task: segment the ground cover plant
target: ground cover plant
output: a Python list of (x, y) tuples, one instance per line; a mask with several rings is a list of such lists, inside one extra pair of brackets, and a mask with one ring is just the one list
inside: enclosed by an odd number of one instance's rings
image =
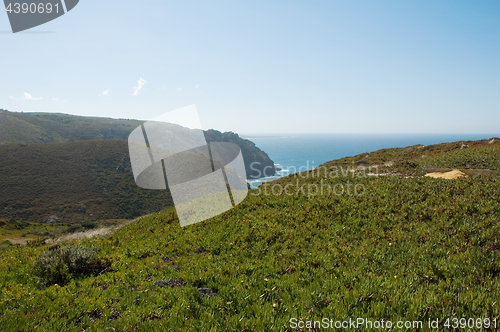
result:
[[(41, 285), (37, 282), (35, 262), (50, 251), (50, 245), (6, 247), (0, 251), (0, 331), (32, 330), (66, 331), (291, 331), (290, 319), (317, 320), (326, 317), (338, 320), (361, 317), (376, 320), (422, 320), (470, 317), (500, 319), (500, 201), (500, 176), (496, 174), (448, 180), (418, 176), (428, 166), (418, 147), (366, 154), (325, 164), (356, 166), (358, 161), (365, 160), (374, 165), (395, 160), (395, 165), (386, 167), (397, 176), (358, 176), (355, 171), (340, 177), (294, 175), (266, 184), (255, 190), (238, 207), (210, 220), (184, 228), (180, 228), (173, 208), (140, 219), (105, 236), (82, 240), (80, 246), (101, 248), (96, 257), (110, 263), (110, 270), (96, 275), (71, 276), (64, 284)], [(494, 144), (485, 141), (476, 147), (471, 143), (468, 148), (436, 152), (429, 148), (432, 167), (455, 167), (484, 154), (488, 169), (493, 169), (499, 156)], [(314, 187), (362, 185), (364, 194), (333, 194), (327, 191), (312, 193)]]

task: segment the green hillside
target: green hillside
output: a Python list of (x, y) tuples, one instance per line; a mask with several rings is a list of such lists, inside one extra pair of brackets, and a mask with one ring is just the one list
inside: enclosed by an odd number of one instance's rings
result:
[[(172, 206), (172, 201), (168, 192), (145, 190), (138, 188), (133, 179), (128, 152), (127, 140), (130, 133), (144, 121), (119, 119), (83, 117), (63, 114), (39, 113), (19, 113), (0, 110), (0, 223), (9, 222), (11, 228), (24, 228), (28, 226), (18, 222), (42, 222), (51, 219), (67, 224), (112, 219), (130, 219)], [(268, 175), (275, 174), (274, 163), (267, 154), (250, 142), (231, 132), (224, 133), (214, 130), (207, 130), (205, 135), (208, 142), (231, 142), (241, 146), (248, 178), (256, 177), (250, 170), (251, 163), (257, 162), (253, 169), (264, 169), (268, 167)]]
[(33, 144), (5, 144), (0, 147), (0, 182), (2, 186), (0, 197), (0, 218), (11, 220), (18, 220), (34, 222), (42, 222), (53, 215), (65, 223), (92, 221), (107, 219), (129, 219), (172, 206), (172, 199), (167, 191), (143, 190), (136, 185), (132, 174), (128, 152), (128, 142), (124, 140), (98, 140), (67, 143)]
[[(69, 142), (108, 139), (127, 139), (132, 131), (145, 121), (134, 120), (76, 116), (56, 113), (27, 113), (11, 112), (0, 109), (0, 150), (3, 144), (12, 143), (36, 143)], [(204, 132), (207, 142), (229, 142), (237, 144), (241, 148), (244, 160), (248, 178), (254, 178), (262, 176), (270, 176), (275, 174), (274, 163), (265, 152), (261, 150), (251, 141), (241, 138), (237, 134), (230, 132), (223, 133), (213, 129)], [(252, 169), (250, 164), (256, 162)]]
[[(427, 147), (429, 159), (423, 158), (418, 147), (385, 150), (327, 163), (327, 167), (394, 161), (396, 166), (387, 167), (397, 176), (363, 176), (364, 168), (355, 166), (356, 171), (344, 176), (308, 172), (290, 176), (264, 185), (253, 191), (238, 207), (210, 220), (180, 229), (174, 210), (170, 209), (142, 218), (112, 234), (82, 241), (84, 247), (100, 247), (98, 254), (103, 268), (102, 274), (70, 277), (58, 285), (44, 286), (38, 284), (33, 265), (41, 253), (58, 251), (58, 247), (40, 246), (10, 246), (0, 252), (0, 285), (2, 289), (0, 325), (4, 331), (28, 330), (73, 331), (180, 331), (291, 331), (290, 319), (317, 320), (327, 317), (336, 320), (348, 320), (360, 317), (374, 321), (425, 321), (423, 328), (410, 330), (428, 331), (427, 322), (438, 317), (443, 327), (446, 318), (489, 318), (490, 322), (500, 319), (500, 219), (500, 175), (494, 174), (450, 180), (428, 178), (415, 175), (427, 166), (450, 168), (482, 161), (491, 169), (498, 166), (500, 140), (468, 143), (469, 148), (455, 149), (453, 144)], [(363, 192), (336, 194), (327, 190), (314, 192), (314, 188), (364, 188)]]
[(87, 140), (108, 139), (127, 139), (131, 131), (145, 121), (134, 120), (76, 116), (67, 114), (45, 113), (27, 113), (11, 112), (0, 109), (0, 144), (5, 143), (37, 143), (60, 142), (70, 142)]
[(452, 142), (425, 146), (423, 145), (418, 145), (402, 148), (384, 149), (351, 157), (344, 158), (326, 163), (322, 166), (321, 170), (343, 167), (345, 169), (360, 166), (379, 173), (386, 174), (394, 174), (402, 176), (421, 176), (428, 172), (436, 170), (460, 169), (470, 175), (478, 173), (485, 174), (489, 172), (473, 172), (476, 170), (500, 170), (500, 138), (484, 139), (486, 140)]

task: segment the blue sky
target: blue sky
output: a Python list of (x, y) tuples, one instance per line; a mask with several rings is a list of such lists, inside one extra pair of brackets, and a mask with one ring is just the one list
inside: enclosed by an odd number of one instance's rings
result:
[(0, 13), (0, 108), (29, 112), (52, 112), (120, 118), (150, 119), (168, 111), (196, 103), (204, 127), (248, 133), (499, 133), (500, 116), (500, 1), (417, 0), (239, 1), (155, 1), (105, 1), (81, 0), (78, 6), (62, 17), (25, 33), (11, 34), (7, 13)]

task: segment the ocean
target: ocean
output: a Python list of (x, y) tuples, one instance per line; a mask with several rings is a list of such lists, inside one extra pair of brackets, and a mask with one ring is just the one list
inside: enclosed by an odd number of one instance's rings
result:
[(418, 144), (427, 145), (449, 142), (486, 139), (500, 136), (500, 134), (245, 134), (240, 136), (254, 142), (261, 150), (265, 151), (274, 162), (276, 166), (282, 169), (274, 176), (261, 178), (249, 181), (251, 188), (256, 188), (264, 182), (271, 181), (290, 174), (311, 169), (332, 160), (374, 151), (385, 148), (391, 148), (404, 147)]

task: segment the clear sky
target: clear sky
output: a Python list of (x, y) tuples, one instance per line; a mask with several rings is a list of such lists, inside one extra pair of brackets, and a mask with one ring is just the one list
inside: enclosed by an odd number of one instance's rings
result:
[(6, 13), (0, 13), (0, 108), (16, 111), (58, 112), (71, 114), (148, 120), (168, 111), (196, 103), (204, 127), (248, 133), (498, 133), (500, 125), (500, 1), (496, 0), (366, 0), (300, 0), (264, 1), (166, 0), (116, 1), (80, 0), (78, 6), (60, 18), (24, 33), (12, 34)]

